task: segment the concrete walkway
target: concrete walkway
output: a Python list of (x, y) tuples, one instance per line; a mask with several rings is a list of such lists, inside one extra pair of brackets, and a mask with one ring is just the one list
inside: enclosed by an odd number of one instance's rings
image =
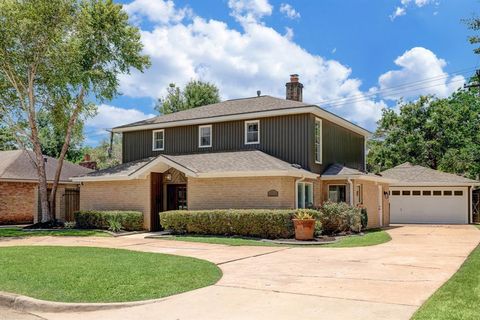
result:
[(143, 319), (210, 319), (318, 319), (324, 317), (330, 319), (408, 319), (422, 303), (456, 272), (468, 255), (480, 243), (480, 231), (472, 226), (443, 226), (409, 225), (388, 230), (394, 240), (382, 245), (359, 248), (324, 248), (234, 247), (153, 239), (145, 239), (140, 235), (117, 238), (78, 238), (56, 237), (31, 238), (0, 241), (0, 246), (23, 245), (55, 245), (107, 247), (190, 256), (208, 260), (218, 264), (225, 274), (216, 285), (173, 296), (152, 304), (122, 309), (80, 313), (34, 313), (44, 319)]

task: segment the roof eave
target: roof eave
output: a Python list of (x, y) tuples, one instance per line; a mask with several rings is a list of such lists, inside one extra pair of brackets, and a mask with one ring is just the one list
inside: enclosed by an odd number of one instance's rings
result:
[(323, 180), (346, 180), (350, 179), (355, 180), (362, 180), (379, 182), (392, 184), (398, 182), (397, 180), (387, 178), (379, 176), (365, 175), (322, 175), (321, 178)]

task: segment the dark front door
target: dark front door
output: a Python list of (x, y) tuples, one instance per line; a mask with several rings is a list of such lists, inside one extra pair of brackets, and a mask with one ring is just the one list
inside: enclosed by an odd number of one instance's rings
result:
[(150, 228), (152, 231), (156, 231), (161, 230), (160, 219), (160, 212), (163, 211), (163, 182), (162, 184), (163, 175), (160, 173), (151, 173), (151, 211)]
[(187, 188), (185, 184), (170, 184), (168, 185), (167, 186), (167, 210), (186, 210), (187, 208)]

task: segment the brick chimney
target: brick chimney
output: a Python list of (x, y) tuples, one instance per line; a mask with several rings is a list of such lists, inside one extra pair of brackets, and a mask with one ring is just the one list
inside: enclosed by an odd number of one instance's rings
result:
[(289, 100), (299, 101), (302, 102), (303, 98), (303, 84), (299, 82), (299, 78), (298, 74), (291, 74), (290, 77), (290, 82), (286, 82), (286, 99)]
[(82, 162), (79, 163), (79, 165), (93, 170), (97, 170), (97, 162), (95, 161), (91, 161), (91, 158), (89, 154), (84, 154), (84, 158)]

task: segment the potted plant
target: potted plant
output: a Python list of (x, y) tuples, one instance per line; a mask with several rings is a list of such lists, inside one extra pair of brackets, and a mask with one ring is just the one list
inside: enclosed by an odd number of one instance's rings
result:
[(293, 220), (295, 232), (295, 240), (313, 240), (314, 238), (315, 225), (316, 219), (309, 213), (304, 210), (298, 210), (295, 214)]

